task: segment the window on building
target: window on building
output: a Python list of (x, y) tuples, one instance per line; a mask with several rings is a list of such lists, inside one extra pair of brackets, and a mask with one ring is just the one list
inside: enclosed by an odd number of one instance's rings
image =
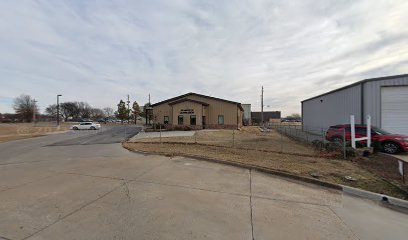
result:
[(169, 124), (169, 116), (164, 116), (164, 124)]
[(190, 125), (196, 125), (196, 115), (190, 115)]
[(183, 125), (183, 115), (179, 115), (178, 118), (178, 125)]
[(223, 125), (224, 123), (224, 115), (218, 115), (218, 124)]

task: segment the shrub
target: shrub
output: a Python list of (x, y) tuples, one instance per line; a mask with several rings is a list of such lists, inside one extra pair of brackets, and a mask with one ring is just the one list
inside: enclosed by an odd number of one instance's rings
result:
[(183, 127), (184, 126), (177, 125), (176, 127), (175, 125), (173, 129), (179, 131), (180, 131), (184, 130)]
[(328, 152), (337, 152), (335, 151), (339, 152), (343, 151), (343, 145), (341, 143), (335, 142), (329, 142), (325, 144), (325, 147)]
[(163, 129), (166, 129), (166, 126), (163, 124), (157, 123), (153, 125), (153, 128), (156, 129), (161, 129), (159, 128)]
[(189, 126), (184, 126), (183, 130), (186, 131), (190, 131), (193, 129)]
[(324, 145), (323, 141), (317, 140), (313, 140), (312, 143), (313, 147), (317, 150), (320, 150), (324, 148), (325, 147), (325, 143)]
[(348, 158), (352, 158), (356, 157), (356, 150), (354, 148), (350, 147), (346, 147), (346, 157)]

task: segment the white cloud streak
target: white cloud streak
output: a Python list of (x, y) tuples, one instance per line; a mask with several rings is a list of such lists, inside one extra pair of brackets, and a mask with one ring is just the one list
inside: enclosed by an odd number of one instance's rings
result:
[[(255, 110), (259, 109), (260, 86), (265, 86), (265, 104), (272, 106), (268, 110), (282, 110), (284, 115), (300, 111), (300, 101), (307, 98), (361, 79), (380, 76), (408, 73), (408, 33), (405, 26), (408, 21), (408, 1), (369, 0), (349, 1), (272, 1), (268, 0), (234, 1), (112, 1), (108, 0), (72, 1), (0, 1), (0, 99), (8, 99), (26, 92), (38, 100), (42, 109), (55, 101), (56, 94), (63, 94), (64, 101), (73, 100), (86, 101), (96, 107), (115, 106), (119, 99), (130, 93), (132, 99), (144, 104), (150, 92), (154, 102), (191, 91), (251, 104)], [(12, 110), (0, 102), (0, 112)]]

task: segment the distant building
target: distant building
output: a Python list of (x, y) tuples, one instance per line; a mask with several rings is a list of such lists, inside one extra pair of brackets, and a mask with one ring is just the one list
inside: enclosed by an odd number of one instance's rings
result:
[[(264, 122), (280, 122), (281, 116), (281, 112), (279, 111), (264, 111), (263, 114), (263, 118)], [(251, 112), (251, 118), (252, 124), (260, 124), (262, 120), (262, 116), (261, 112)]]
[(302, 101), (302, 112), (303, 128), (310, 129), (324, 130), (333, 125), (344, 124), (350, 123), (350, 115), (354, 115), (357, 124), (366, 124), (366, 116), (370, 114), (372, 124), (393, 133), (408, 134), (408, 74), (383, 77), (363, 80), (341, 88), (307, 99)]
[(243, 120), (244, 125), (250, 125), (251, 123), (251, 104), (241, 104), (242, 108), (244, 109)]
[(195, 93), (189, 93), (169, 99), (151, 105), (152, 109), (153, 122), (163, 124), (167, 127), (188, 127), (193, 129), (216, 128), (224, 128), (235, 129), (242, 126), (244, 109), (242, 107), (240, 103), (223, 99), (203, 95)]

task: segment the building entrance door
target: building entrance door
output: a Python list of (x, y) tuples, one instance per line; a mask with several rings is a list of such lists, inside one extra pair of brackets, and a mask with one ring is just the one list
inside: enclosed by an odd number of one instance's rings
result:
[(206, 121), (206, 116), (202, 116), (202, 128), (205, 129)]

